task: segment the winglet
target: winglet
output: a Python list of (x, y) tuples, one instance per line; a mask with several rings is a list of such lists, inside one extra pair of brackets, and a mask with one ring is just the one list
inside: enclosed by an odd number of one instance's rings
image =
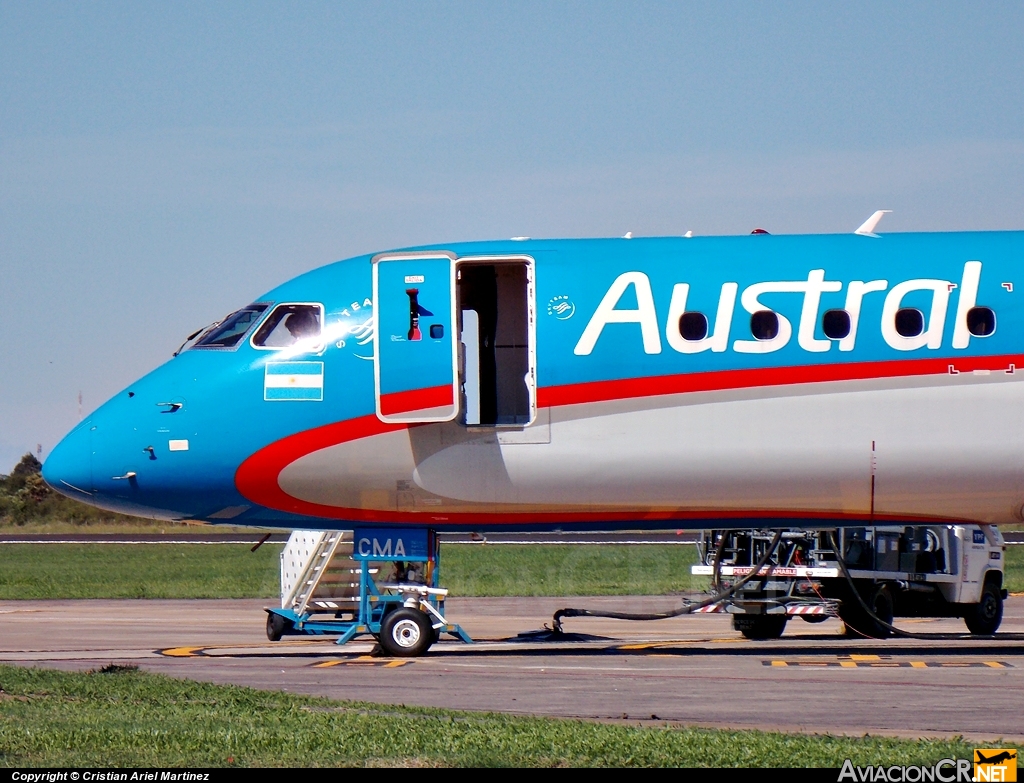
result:
[(871, 215), (854, 233), (861, 236), (878, 237), (878, 234), (874, 233), (877, 226), (884, 215), (893, 211), (891, 210), (878, 210)]

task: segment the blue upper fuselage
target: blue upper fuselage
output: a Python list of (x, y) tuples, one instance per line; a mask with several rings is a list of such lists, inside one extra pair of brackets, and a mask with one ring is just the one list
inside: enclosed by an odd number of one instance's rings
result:
[[(834, 366), (1012, 356), (1023, 354), (1024, 308), (1017, 306), (1024, 232), (892, 234), (879, 238), (846, 235), (511, 241), (471, 243), (421, 248), (465, 256), (528, 257), (535, 261), (536, 381), (538, 405), (553, 404), (562, 390), (603, 382), (635, 379), (657, 385), (658, 379), (719, 372)], [(115, 395), (71, 432), (45, 461), (44, 477), (57, 490), (102, 507), (147, 516), (300, 527), (312, 523), (305, 517), (259, 506), (238, 492), (235, 479), (239, 466), (257, 451), (294, 433), (375, 414), (371, 255), (333, 263), (295, 278), (256, 299), (267, 306), (242, 340), (232, 348), (192, 347)], [(313, 303), (323, 305), (323, 344), (307, 352), (254, 347), (251, 339), (278, 304)], [(322, 363), (318, 398), (273, 399), (268, 395), (267, 364), (292, 361)], [(976, 269), (976, 304), (992, 310), (999, 326), (988, 337), (963, 333), (961, 298)], [(862, 284), (854, 335), (844, 343), (823, 332), (822, 314), (849, 306), (851, 283)], [(883, 317), (887, 305), (921, 312), (924, 332), (917, 345), (898, 335)], [(708, 345), (692, 350), (679, 335), (679, 311), (706, 316)], [(759, 341), (751, 334), (752, 311), (767, 310), (777, 314), (775, 335)], [(905, 293), (893, 300), (889, 295), (904, 282)], [(958, 327), (962, 346), (954, 347)]]

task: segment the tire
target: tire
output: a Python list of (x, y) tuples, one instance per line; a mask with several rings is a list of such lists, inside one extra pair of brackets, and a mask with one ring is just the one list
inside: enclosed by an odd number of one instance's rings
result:
[(779, 638), (783, 633), (788, 619), (787, 615), (738, 615), (733, 615), (733, 628), (741, 633), (745, 638), (753, 640), (762, 640)]
[[(840, 617), (846, 626), (845, 635), (851, 638), (867, 637), (872, 638), (888, 638), (892, 632), (869, 617), (854, 596), (844, 601), (844, 605), (840, 610)], [(891, 592), (885, 584), (880, 584), (865, 601), (879, 619), (891, 626), (894, 616), (894, 604)]]
[(382, 623), (379, 644), (388, 655), (396, 657), (417, 657), (426, 652), (435, 640), (435, 635), (429, 619), (425, 613), (416, 609), (403, 607), (388, 614)]
[(980, 600), (977, 604), (971, 606), (965, 615), (964, 620), (970, 632), (977, 635), (990, 635), (996, 632), (1001, 623), (1003, 608), (1003, 604), (1001, 591), (993, 581), (987, 581), (984, 586)]
[(293, 628), (293, 623), (286, 618), (273, 612), (268, 612), (266, 627), (267, 636), (270, 641), (274, 642), (278, 641)]

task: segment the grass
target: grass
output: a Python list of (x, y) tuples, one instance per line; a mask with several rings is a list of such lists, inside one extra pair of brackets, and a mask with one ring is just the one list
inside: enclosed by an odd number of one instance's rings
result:
[[(279, 592), (279, 545), (265, 544), (253, 554), (246, 545), (88, 544), (45, 545), (5, 544), (0, 545), (0, 599), (95, 598), (275, 598)], [(707, 580), (690, 575), (690, 566), (696, 562), (696, 548), (688, 545), (548, 545), (544, 546), (447, 544), (442, 547), (443, 584), (456, 596), (663, 595), (704, 589)], [(1011, 592), (1024, 592), (1024, 546), (1007, 547), (1006, 585)]]
[(697, 551), (694, 545), (504, 545), (444, 545), (441, 554), (441, 566), (445, 584), (455, 596), (559, 596), (582, 595), (657, 595), (684, 592), (703, 585), (707, 580), (695, 580), (690, 573), (690, 567), (697, 562)]
[(265, 545), (253, 553), (247, 545), (155, 544), (149, 545), (82, 544), (1, 544), (0, 549), (0, 599), (95, 598), (227, 598), (272, 597), (279, 594), (279, 555), (282, 546)]
[(945, 757), (971, 758), (972, 747), (962, 740), (910, 740), (870, 737), (857, 738), (667, 727), (644, 727), (336, 701), (239, 687), (181, 681), (120, 666), (84, 674), (0, 666), (0, 765), (11, 767), (153, 767), (388, 766), (795, 767), (839, 767), (847, 757), (856, 765), (930, 765)]

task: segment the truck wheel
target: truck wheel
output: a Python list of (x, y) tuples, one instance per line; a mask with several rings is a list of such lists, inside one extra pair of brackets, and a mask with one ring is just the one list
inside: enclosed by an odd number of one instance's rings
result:
[(733, 627), (748, 639), (757, 640), (774, 639), (782, 636), (788, 619), (787, 615), (738, 615), (733, 615)]
[(977, 604), (970, 607), (964, 617), (965, 622), (971, 634), (984, 635), (990, 635), (995, 633), (1001, 623), (1003, 608), (1001, 591), (994, 582), (990, 581), (985, 583), (980, 600)]
[[(889, 588), (883, 584), (878, 587), (868, 604), (877, 618), (888, 625), (892, 624), (894, 616), (894, 602)], [(890, 629), (872, 620), (871, 624), (873, 635), (879, 638), (888, 638), (892, 633)]]
[(293, 623), (286, 618), (273, 612), (268, 612), (266, 627), (266, 631), (268, 639), (273, 642), (279, 641), (283, 635), (292, 629)]
[[(878, 623), (867, 615), (854, 596), (849, 599), (844, 599), (844, 604), (840, 609), (840, 617), (843, 621), (845, 626), (845, 636), (853, 638), (857, 637), (886, 638), (891, 635), (891, 631)], [(886, 585), (882, 584), (878, 586), (865, 602), (879, 619), (888, 624), (892, 623), (894, 612), (894, 605), (891, 593)]]
[(380, 645), (388, 655), (399, 657), (416, 657), (426, 652), (435, 640), (434, 630), (427, 615), (420, 610), (403, 607), (388, 613), (381, 626)]
[(814, 624), (822, 623), (829, 619), (829, 615), (825, 615), (798, 615), (802, 621), (809, 623)]

